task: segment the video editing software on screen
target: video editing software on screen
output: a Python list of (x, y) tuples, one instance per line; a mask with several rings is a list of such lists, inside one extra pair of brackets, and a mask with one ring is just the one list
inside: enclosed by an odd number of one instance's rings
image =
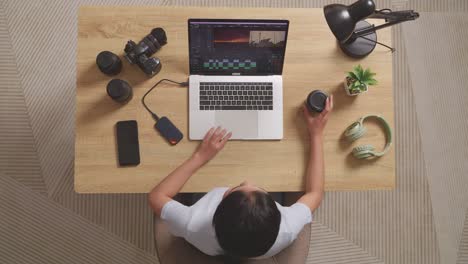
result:
[(288, 22), (244, 22), (234, 21), (230, 22), (226, 21), (222, 22), (218, 21), (209, 22), (205, 21), (190, 21), (189, 25), (190, 51), (190, 66), (191, 74), (214, 74), (229, 75), (233, 74), (254, 75), (281, 74), (283, 64), (288, 26)]

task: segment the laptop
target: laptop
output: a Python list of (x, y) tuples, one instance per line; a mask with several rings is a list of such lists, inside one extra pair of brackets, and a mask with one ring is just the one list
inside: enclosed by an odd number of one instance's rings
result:
[(189, 39), (189, 65), (190, 69), (189, 86), (189, 139), (194, 140), (200, 140), (211, 127), (220, 126), (233, 133), (231, 139), (246, 140), (278, 140), (283, 138), (283, 108), (282, 75), (289, 24), (288, 20), (217, 19), (188, 19)]

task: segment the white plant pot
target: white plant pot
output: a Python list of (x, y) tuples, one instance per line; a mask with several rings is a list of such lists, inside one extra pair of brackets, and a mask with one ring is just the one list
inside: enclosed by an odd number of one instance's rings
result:
[(353, 94), (351, 93), (348, 85), (348, 84), (346, 76), (343, 83), (343, 86), (347, 95), (350, 96), (356, 96), (360, 94), (362, 94), (368, 91), (368, 87), (369, 86), (365, 85), (365, 90), (358, 93)]

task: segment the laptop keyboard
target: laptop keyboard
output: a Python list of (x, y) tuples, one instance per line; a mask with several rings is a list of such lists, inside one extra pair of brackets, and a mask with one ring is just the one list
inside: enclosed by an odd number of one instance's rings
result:
[(255, 82), (200, 82), (200, 110), (273, 110), (273, 86), (271, 82), (261, 82), (263, 83)]

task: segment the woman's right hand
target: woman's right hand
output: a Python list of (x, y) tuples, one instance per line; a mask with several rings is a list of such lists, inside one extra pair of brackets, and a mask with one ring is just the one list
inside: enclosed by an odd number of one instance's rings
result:
[(333, 95), (331, 95), (326, 99), (326, 103), (325, 108), (321, 113), (314, 115), (310, 113), (305, 104), (303, 106), (303, 110), (304, 116), (306, 120), (309, 133), (310, 137), (317, 136), (322, 136), (329, 117), (329, 115), (333, 108)]
[(202, 142), (198, 147), (193, 156), (195, 158), (199, 160), (203, 164), (204, 164), (216, 156), (224, 147), (227, 141), (231, 138), (232, 134), (231, 132), (227, 133), (226, 129), (222, 129), (221, 127), (217, 127), (216, 130), (213, 126), (206, 134)]

